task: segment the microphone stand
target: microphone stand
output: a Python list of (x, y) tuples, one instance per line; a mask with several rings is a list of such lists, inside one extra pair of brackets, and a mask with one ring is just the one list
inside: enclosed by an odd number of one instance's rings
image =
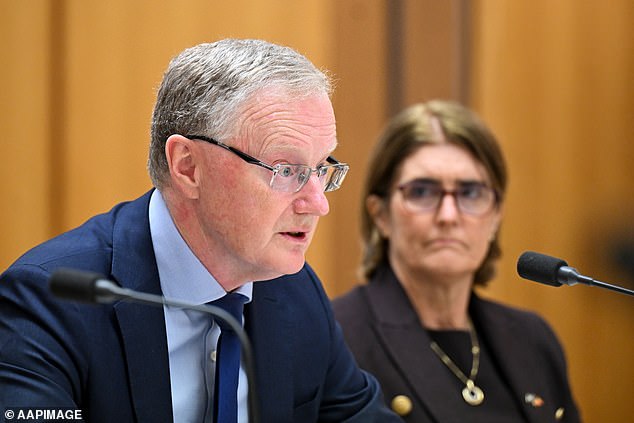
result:
[(620, 286), (610, 284), (596, 280), (592, 279), (592, 283), (587, 284), (591, 286), (596, 286), (608, 289), (617, 292), (632, 296), (634, 296), (634, 291)]
[(563, 266), (558, 271), (559, 278), (567, 285), (571, 286), (577, 283), (581, 283), (590, 286), (596, 286), (632, 296), (634, 296), (634, 291), (623, 287), (596, 280), (590, 277), (578, 273), (576, 269), (568, 266)]
[(634, 291), (623, 287), (599, 281), (587, 276), (581, 274), (574, 268), (567, 265), (566, 261), (544, 254), (531, 251), (525, 251), (519, 258), (517, 264), (517, 271), (520, 277), (537, 282), (556, 287), (563, 285), (573, 286), (580, 283), (590, 286), (596, 286), (632, 296), (634, 296)]
[(92, 285), (83, 287), (83, 292), (73, 292), (66, 289), (65, 283), (61, 281), (62, 275), (80, 274), (69, 269), (56, 272), (51, 279), (50, 288), (55, 295), (81, 301), (96, 302), (104, 304), (108, 304), (118, 300), (156, 306), (168, 306), (197, 311), (210, 314), (226, 323), (238, 336), (242, 350), (241, 359), (248, 381), (248, 397), (247, 402), (249, 419), (249, 423), (260, 423), (259, 409), (256, 390), (254, 358), (251, 344), (241, 324), (239, 324), (233, 316), (226, 311), (216, 306), (194, 304), (166, 298), (162, 296), (140, 292), (120, 287), (106, 279), (93, 279), (88, 283)]

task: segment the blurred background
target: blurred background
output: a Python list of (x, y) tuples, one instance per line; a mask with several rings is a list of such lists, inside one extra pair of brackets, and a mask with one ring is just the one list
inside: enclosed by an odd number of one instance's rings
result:
[(150, 188), (146, 167), (150, 119), (157, 86), (170, 58), (188, 46), (227, 37), (260, 38), (291, 46), (334, 75), (338, 87), (334, 99), (340, 145), (336, 156), (352, 165), (344, 189), (331, 194), (331, 214), (323, 219), (308, 257), (320, 275), (330, 297), (345, 292), (357, 283), (356, 270), (360, 256), (358, 229), (359, 196), (369, 150), (387, 119), (406, 105), (435, 98), (455, 99), (475, 109), (499, 137), (507, 157), (511, 178), (502, 235), (503, 256), (497, 277), (483, 295), (536, 311), (549, 320), (566, 348), (574, 391), (586, 422), (626, 422), (634, 412), (629, 394), (634, 374), (634, 298), (589, 286), (553, 288), (519, 279), (515, 270), (518, 255), (529, 249), (561, 257), (581, 272), (600, 280), (634, 289), (634, 0), (249, 0), (214, 1), (208, 0), (0, 0), (0, 43), (2, 92), (0, 96), (0, 236), (0, 269), (4, 269), (28, 248), (74, 226), (122, 201), (136, 198)]

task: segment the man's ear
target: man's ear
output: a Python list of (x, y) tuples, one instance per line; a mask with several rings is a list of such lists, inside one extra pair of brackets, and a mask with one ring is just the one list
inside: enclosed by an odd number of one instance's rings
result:
[(170, 186), (180, 192), (189, 199), (197, 199), (199, 195), (200, 182), (199, 180), (200, 164), (197, 158), (195, 141), (191, 140), (180, 135), (172, 135), (166, 140), (165, 150), (165, 154), (170, 173)]

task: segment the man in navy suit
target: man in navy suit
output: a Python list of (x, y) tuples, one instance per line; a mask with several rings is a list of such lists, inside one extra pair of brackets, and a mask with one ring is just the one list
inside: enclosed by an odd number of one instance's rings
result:
[(209, 315), (170, 307), (156, 308), (119, 301), (111, 305), (86, 305), (54, 299), (46, 288), (51, 273), (62, 266), (96, 272), (126, 288), (202, 305), (231, 293), (240, 293), (247, 302), (242, 319), (253, 345), (257, 380), (247, 381), (243, 369), (239, 370), (237, 421), (247, 422), (247, 384), (256, 383), (262, 422), (380, 422), (400, 421), (382, 406), (380, 390), (375, 379), (358, 368), (344, 342), (319, 279), (304, 260), (319, 218), (330, 211), (325, 193), (339, 188), (349, 167), (330, 156), (337, 144), (335, 120), (330, 98), (331, 86), (328, 77), (294, 50), (261, 41), (229, 39), (189, 48), (173, 59), (164, 76), (154, 109), (148, 169), (155, 189), (29, 251), (2, 274), (0, 284), (0, 411), (46, 407), (81, 410), (81, 417), (92, 422), (210, 422), (213, 410), (215, 348), (221, 330)]

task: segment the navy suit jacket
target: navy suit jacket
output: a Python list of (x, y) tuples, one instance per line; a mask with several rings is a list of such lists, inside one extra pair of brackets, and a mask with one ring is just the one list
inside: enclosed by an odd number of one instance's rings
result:
[[(150, 192), (135, 201), (117, 205), (108, 213), (94, 217), (81, 226), (44, 243), (28, 252), (3, 273), (0, 280), (0, 410), (10, 407), (66, 407), (82, 409), (84, 418), (91, 422), (172, 422), (172, 406), (165, 322), (162, 308), (123, 302), (106, 305), (82, 304), (56, 299), (48, 292), (48, 278), (56, 268), (67, 267), (97, 272), (126, 288), (161, 295), (159, 277), (149, 230), (148, 209)], [(383, 406), (378, 385), (374, 378), (358, 368), (345, 344), (320, 281), (307, 264), (298, 274), (254, 283), (253, 300), (245, 309), (245, 326), (252, 342), (255, 356), (256, 380), (262, 422), (280, 423), (401, 421)]]
[[(388, 401), (399, 395), (406, 395), (412, 402), (412, 412), (403, 418), (407, 422), (419, 422), (454, 423), (470, 421), (469, 417), (448, 406), (444, 399), (448, 392), (454, 392), (453, 381), (446, 368), (430, 348), (431, 339), (422, 325), (403, 288), (390, 268), (386, 266), (379, 269), (370, 283), (360, 286), (343, 296), (333, 300), (334, 312), (343, 329), (345, 339), (361, 367), (376, 376)], [(469, 312), (478, 332), (505, 376), (526, 422), (536, 423), (560, 421), (574, 423), (581, 421), (570, 390), (563, 351), (555, 335), (546, 322), (536, 314), (482, 299), (473, 293), (469, 307)], [(534, 408), (525, 398), (532, 393), (543, 398), (543, 405)], [(555, 420), (557, 408), (564, 408), (562, 420)]]

